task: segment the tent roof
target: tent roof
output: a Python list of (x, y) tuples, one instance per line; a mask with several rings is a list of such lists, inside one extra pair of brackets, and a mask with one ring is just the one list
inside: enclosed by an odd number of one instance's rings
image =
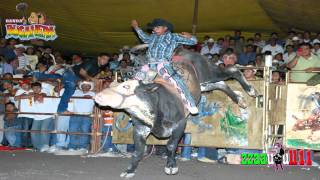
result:
[[(133, 45), (139, 42), (136, 36), (133, 32), (130, 26), (130, 21), (136, 18), (142, 27), (155, 18), (160, 17), (168, 20), (174, 24), (176, 33), (184, 31), (191, 32), (194, 4), (194, 0), (107, 0), (92, 0), (88, 1), (70, 0), (24, 0), (29, 6), (27, 12), (28, 16), (32, 11), (43, 12), (53, 21), (57, 28), (58, 39), (53, 42), (54, 46), (62, 50), (80, 51), (90, 53), (96, 53), (104, 51), (115, 52), (124, 45)], [(320, 14), (320, 4), (315, 0), (306, 0), (302, 1), (294, 0), (229, 0), (199, 0), (199, 12), (198, 19), (197, 34), (200, 40), (206, 34), (214, 35), (219, 32), (228, 32), (239, 29), (245, 32), (261, 32), (284, 31), (292, 27), (314, 31), (320, 30), (320, 25), (316, 20)], [(17, 18), (22, 16), (15, 9), (16, 4), (22, 1), (14, 0), (2, 0), (0, 7), (0, 16), (3, 18)]]

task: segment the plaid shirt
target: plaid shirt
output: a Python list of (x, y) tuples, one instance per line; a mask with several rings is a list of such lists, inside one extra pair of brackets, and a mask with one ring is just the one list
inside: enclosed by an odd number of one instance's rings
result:
[(140, 39), (145, 43), (149, 44), (149, 47), (147, 52), (147, 56), (150, 61), (154, 60), (159, 61), (166, 61), (171, 60), (174, 51), (176, 47), (180, 44), (190, 45), (194, 45), (198, 42), (197, 41), (196, 37), (192, 36), (193, 37), (189, 39), (175, 33), (167, 32), (163, 35), (157, 36), (159, 35), (153, 34), (149, 35), (143, 32), (139, 27), (135, 29)]

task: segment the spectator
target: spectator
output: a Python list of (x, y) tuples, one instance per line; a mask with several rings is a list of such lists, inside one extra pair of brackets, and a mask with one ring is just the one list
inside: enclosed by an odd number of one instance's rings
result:
[(313, 41), (314, 43), (313, 47), (312, 52), (319, 57), (320, 57), (320, 40), (318, 41)]
[(83, 62), (82, 58), (80, 54), (73, 54), (72, 59), (72, 69), (76, 76), (79, 77), (80, 77), (80, 70), (83, 63)]
[(223, 47), (222, 47), (224, 51), (229, 47), (230, 43), (231, 36), (230, 35), (226, 35), (224, 38)]
[(265, 62), (263, 58), (263, 55), (261, 54), (257, 54), (255, 60), (256, 67), (264, 67), (265, 66)]
[(244, 52), (240, 54), (238, 59), (237, 64), (244, 65), (246, 65), (250, 63), (250, 62), (254, 62), (255, 61), (256, 53), (254, 52), (253, 45), (250, 44), (246, 46), (245, 52)]
[(286, 47), (286, 51), (284, 55), (283, 56), (284, 63), (287, 63), (293, 60), (296, 55), (295, 51), (294, 53), (293, 45), (287, 45)]
[[(130, 47), (126, 45), (121, 49), (120, 50), (121, 54), (119, 54), (118, 61), (120, 61), (124, 59), (126, 60), (131, 59), (129, 60), (134, 59), (134, 55), (130, 53)], [(128, 57), (124, 57), (125, 53), (127, 55), (125, 56), (129, 56)], [(110, 55), (109, 57), (111, 58)]]
[(130, 54), (128, 53), (123, 53), (122, 57), (124, 57), (119, 61), (126, 61), (127, 65), (129, 66), (133, 66), (132, 60)]
[(246, 67), (249, 69), (244, 69), (244, 70), (243, 74), (247, 81), (248, 80), (257, 80), (257, 79), (255, 75), (257, 71), (256, 68), (255, 70), (253, 65), (247, 65)]
[[(30, 81), (28, 80), (21, 80), (19, 83), (20, 89), (18, 89), (14, 97), (14, 99), (16, 102), (16, 107), (19, 107), (19, 103), (21, 99), (28, 99), (31, 101), (29, 98), (31, 98), (32, 97), (28, 94), (32, 92), (30, 85)], [(30, 130), (33, 122), (33, 115), (24, 114), (20, 114), (18, 115), (18, 119), (22, 124), (22, 129), (25, 130)], [(31, 142), (30, 133), (28, 132), (23, 132), (22, 135), (22, 146), (26, 147), (30, 147), (32, 146)]]
[[(37, 82), (35, 82), (31, 84), (32, 90), (32, 92), (28, 94), (30, 95), (28, 96), (32, 97), (32, 105), (35, 110), (35, 112), (40, 112), (48, 107), (44, 106), (44, 98), (48, 95), (42, 92), (42, 87), (41, 83)], [(38, 131), (48, 131), (52, 130), (53, 126), (53, 119), (52, 115), (33, 115), (33, 121), (31, 130)], [(35, 148), (41, 152), (45, 152), (49, 150), (49, 145), (50, 135), (52, 134), (46, 133), (31, 133), (31, 138), (34, 149)]]
[[(79, 116), (75, 115), (70, 118), (69, 129), (70, 133), (71, 132), (90, 133), (91, 128), (92, 118), (89, 116)], [(88, 135), (74, 135), (70, 135), (69, 151), (73, 151), (78, 150), (83, 153), (87, 153), (88, 151), (88, 147), (90, 140), (90, 136)], [(74, 113), (80, 113), (91, 114), (93, 110), (94, 105), (94, 101), (92, 99), (90, 100), (73, 99), (74, 103)], [(82, 82), (81, 82), (79, 86), (80, 90), (76, 90), (74, 95), (72, 96), (79, 97), (85, 97), (92, 98), (95, 94), (92, 90), (94, 89), (94, 85), (93, 82), (84, 81)]]
[(4, 91), (3, 90), (4, 97), (4, 101), (5, 103), (10, 102), (14, 102), (14, 98), (13, 98), (15, 95), (17, 91), (17, 88), (15, 88), (12, 82), (13, 81), (8, 80), (4, 80), (2, 83), (2, 87)]
[(110, 70), (112, 70), (112, 71), (117, 69), (119, 65), (119, 60), (118, 62), (119, 56), (119, 54), (117, 53), (113, 53), (112, 56), (111, 60), (110, 58), (109, 67), (110, 65)]
[[(15, 39), (11, 39), (7, 41), (7, 40), (5, 38), (1, 38), (0, 41), (0, 55), (2, 55), (7, 59), (13, 59), (17, 56), (16, 55), (14, 51), (14, 45), (16, 44), (16, 40)], [(8, 42), (9, 45), (7, 45), (7, 42)]]
[(272, 74), (272, 80), (271, 78), (272, 83), (280, 85), (284, 85), (285, 84), (281, 76), (280, 71), (273, 71)]
[(225, 66), (230, 66), (234, 65), (237, 61), (237, 57), (232, 48), (229, 48), (225, 51), (227, 52), (223, 55), (222, 59)]
[(217, 46), (221, 49), (223, 49), (224, 45), (224, 38), (220, 37), (221, 38), (218, 38), (217, 42)]
[(243, 52), (245, 45), (245, 38), (242, 36), (241, 36), (238, 41), (236, 41), (234, 50), (237, 55), (239, 55)]
[(25, 55), (24, 53), (26, 49), (26, 48), (27, 47), (22, 44), (17, 44), (19, 45), (15, 45), (15, 52), (18, 59), (18, 65), (17, 72), (15, 73), (20, 74), (26, 74), (27, 72), (31, 70), (31, 68), (30, 63), (28, 59)]
[(37, 55), (36, 56), (35, 51), (33, 47), (31, 46), (29, 46), (28, 48), (27, 46), (26, 53), (25, 55), (29, 62), (30, 66), (31, 69), (29, 70), (35, 70), (36, 66), (37, 62), (38, 64), (38, 59), (39, 59)]
[(203, 38), (203, 41), (201, 45), (201, 48), (207, 46), (207, 43), (208, 41), (211, 37), (209, 35), (205, 35)]
[(209, 59), (212, 59), (213, 54), (219, 54), (219, 53), (221, 49), (220, 47), (215, 44), (214, 45), (214, 41), (211, 37), (209, 40), (208, 38), (207, 45), (201, 48), (201, 50), (200, 54), (205, 56)]
[(316, 38), (312, 41), (312, 45), (314, 45), (316, 43), (320, 43), (320, 31), (318, 34), (317, 32)]
[(4, 62), (3, 60), (2, 73), (4, 74), (8, 73), (13, 74), (14, 72), (14, 70), (10, 60), (4, 59), (3, 58)]
[(239, 41), (241, 38), (241, 30), (235, 30), (234, 33), (234, 37), (233, 37), (235, 41)]
[(13, 74), (9, 73), (5, 73), (4, 75), (3, 73), (3, 78), (8, 80), (12, 80), (13, 78)]
[(299, 44), (303, 43), (303, 38), (304, 40), (303, 35), (303, 33), (299, 32), (297, 33), (296, 34), (299, 40)]
[(267, 52), (265, 51), (270, 51), (272, 55), (273, 56), (274, 56), (278, 53), (284, 53), (284, 51), (282, 47), (276, 43), (276, 39), (271, 39), (270, 42), (271, 43), (263, 47), (262, 52), (263, 53)]
[(285, 42), (283, 40), (279, 39), (278, 33), (276, 32), (272, 32), (271, 35), (271, 41), (273, 38), (276, 42), (276, 44), (280, 45), (282, 48)]
[(83, 64), (80, 70), (80, 77), (85, 80), (88, 81), (96, 81), (95, 76), (99, 74), (101, 70), (105, 68), (105, 65), (106, 67), (109, 61), (110, 57), (111, 56), (107, 53), (100, 53), (100, 54), (97, 59), (97, 61), (88, 61)]
[(4, 128), (8, 130), (4, 132), (4, 134), (11, 147), (21, 147), (21, 132), (17, 132), (14, 130), (21, 130), (21, 123), (17, 118), (17, 114), (9, 114), (11, 113), (15, 113), (18, 111), (14, 103), (10, 102), (9, 102), (5, 104), (5, 111), (6, 113), (4, 117)]
[(213, 57), (211, 62), (216, 63), (214, 64), (219, 65), (220, 63), (224, 63), (220, 60), (220, 55), (218, 54), (213, 54)]
[(49, 67), (49, 69), (47, 71), (48, 74), (58, 74), (62, 76), (64, 74), (65, 68), (66, 64), (65, 66), (65, 62), (60, 56), (56, 58), (56, 64), (53, 65)]
[(120, 69), (119, 67), (120, 74), (122, 78), (123, 81), (125, 81), (132, 77), (134, 73), (134, 71), (133, 73), (134, 69), (132, 67), (128, 66), (127, 61), (123, 60), (121, 61), (120, 62)]
[(283, 57), (282, 53), (279, 53), (275, 55), (272, 63), (273, 64), (273, 68), (274, 67), (277, 69), (283, 69), (286, 65), (283, 59)]
[(301, 38), (300, 40), (298, 36), (296, 36), (292, 38), (292, 43), (294, 52), (296, 52), (298, 49), (301, 42)]
[(310, 31), (304, 31), (303, 36), (303, 43), (307, 43), (311, 44), (312, 43), (311, 39), (311, 35)]
[(320, 61), (319, 57), (311, 53), (311, 45), (306, 43), (304, 43), (300, 45), (301, 51), (302, 52), (297, 52), (297, 54), (295, 58), (287, 64), (287, 67), (292, 70), (301, 70), (306, 71), (306, 73), (296, 72), (292, 72), (290, 77), (291, 81), (296, 82), (306, 82), (313, 76), (317, 74), (318, 73), (309, 73), (316, 70), (320, 70)]
[(254, 38), (254, 45), (258, 47), (260, 50), (261, 52), (262, 48), (266, 45), (266, 43), (263, 39), (262, 41), (261, 34), (259, 33), (255, 33)]

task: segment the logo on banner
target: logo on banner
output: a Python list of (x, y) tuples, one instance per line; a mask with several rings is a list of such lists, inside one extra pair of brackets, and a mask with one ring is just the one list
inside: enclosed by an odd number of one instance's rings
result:
[(23, 40), (27, 40), (40, 39), (47, 41), (51, 40), (55, 40), (58, 37), (56, 33), (56, 26), (51, 24), (48, 24), (46, 16), (42, 13), (40, 13), (32, 12), (29, 18), (27, 19), (23, 17), (22, 19), (6, 19), (6, 23), (5, 26), (6, 30), (6, 34), (5, 38), (7, 39), (11, 38)]
[(289, 166), (310, 166), (312, 165), (311, 154), (311, 150), (303, 150), (291, 149), (285, 150), (281, 143), (276, 143), (276, 145), (267, 153), (242, 153), (241, 156), (241, 164), (244, 165), (265, 165), (272, 166), (277, 170), (281, 169), (282, 171), (284, 165)]

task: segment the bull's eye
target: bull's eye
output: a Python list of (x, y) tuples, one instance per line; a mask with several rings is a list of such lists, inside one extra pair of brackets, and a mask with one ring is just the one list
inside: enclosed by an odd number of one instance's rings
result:
[(130, 86), (128, 85), (124, 85), (123, 88), (126, 89), (130, 89)]

